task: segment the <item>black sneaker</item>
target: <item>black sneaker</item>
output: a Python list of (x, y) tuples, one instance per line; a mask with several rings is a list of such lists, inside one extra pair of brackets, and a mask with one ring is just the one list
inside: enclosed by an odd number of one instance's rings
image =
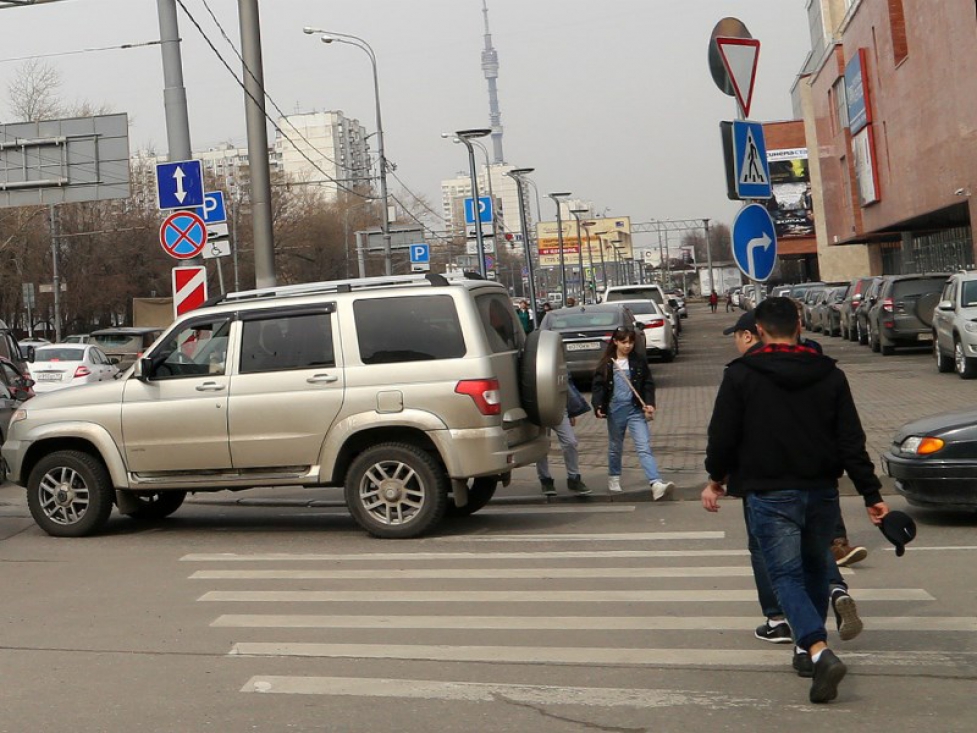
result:
[(807, 652), (800, 652), (795, 649), (793, 656), (792, 665), (798, 676), (802, 678), (814, 678), (814, 664), (810, 656)]
[(586, 486), (580, 475), (568, 476), (568, 490), (578, 495), (588, 495), (592, 493), (590, 488)]
[(857, 637), (863, 629), (863, 623), (858, 614), (856, 604), (852, 597), (845, 590), (836, 590), (831, 597), (831, 601), (840, 638), (844, 641), (848, 641)]
[(792, 642), (792, 633), (788, 623), (784, 622), (774, 626), (770, 625), (768, 620), (757, 627), (755, 631), (755, 637), (761, 640), (779, 644)]
[(542, 493), (546, 496), (556, 496), (557, 493), (554, 480), (551, 478), (547, 479), (545, 478), (541, 478), (540, 481)]
[(838, 685), (847, 673), (847, 666), (829, 649), (824, 649), (814, 667), (813, 682), (809, 694), (809, 698), (812, 703), (824, 703), (833, 700), (837, 697)]

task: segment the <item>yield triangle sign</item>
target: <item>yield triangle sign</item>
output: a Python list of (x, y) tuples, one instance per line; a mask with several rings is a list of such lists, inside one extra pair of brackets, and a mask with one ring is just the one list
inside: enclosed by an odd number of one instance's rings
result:
[(749, 116), (756, 74), (760, 45), (760, 41), (756, 39), (724, 37), (716, 37), (716, 42), (722, 60), (731, 81), (736, 96), (745, 117)]

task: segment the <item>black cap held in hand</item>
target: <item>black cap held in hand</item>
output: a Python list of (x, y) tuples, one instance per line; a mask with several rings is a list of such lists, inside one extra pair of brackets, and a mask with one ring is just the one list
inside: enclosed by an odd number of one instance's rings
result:
[(896, 556), (902, 556), (905, 551), (905, 545), (912, 541), (916, 536), (917, 530), (914, 520), (904, 512), (898, 511), (890, 511), (882, 520), (880, 528), (883, 534), (895, 547)]

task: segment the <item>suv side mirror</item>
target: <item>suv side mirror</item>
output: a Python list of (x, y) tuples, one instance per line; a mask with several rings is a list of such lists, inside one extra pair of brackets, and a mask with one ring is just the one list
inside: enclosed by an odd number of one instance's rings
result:
[(953, 311), (953, 303), (949, 300), (942, 300), (937, 304), (937, 309), (943, 311)]
[(133, 377), (140, 381), (147, 381), (152, 371), (152, 359), (147, 357), (143, 357), (136, 360), (133, 366)]

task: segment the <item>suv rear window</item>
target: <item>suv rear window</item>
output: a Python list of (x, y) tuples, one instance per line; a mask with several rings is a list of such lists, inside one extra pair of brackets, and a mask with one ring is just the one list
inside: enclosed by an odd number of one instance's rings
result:
[(659, 304), (663, 304), (663, 297), (661, 291), (656, 287), (652, 288), (629, 288), (626, 290), (613, 290), (609, 292), (606, 298), (606, 302), (628, 300), (653, 300)]
[(490, 347), (493, 353), (501, 353), (519, 350), (525, 341), (524, 332), (508, 299), (501, 295), (495, 294), (477, 296), (476, 303), (482, 325)]
[(109, 350), (118, 349), (124, 347), (128, 347), (137, 351), (144, 348), (142, 335), (118, 334), (105, 334), (91, 337), (95, 342), (104, 349)]
[(892, 298), (901, 298), (920, 295), (937, 292), (941, 292), (946, 278), (940, 278), (925, 278), (902, 280), (895, 281), (893, 284), (892, 293)]
[[(430, 295), (357, 300), (353, 306), (360, 356), (364, 364), (381, 364), (458, 358), (465, 355), (466, 348), (454, 301), (449, 295)], [(507, 311), (512, 311), (511, 305), (507, 305)]]

